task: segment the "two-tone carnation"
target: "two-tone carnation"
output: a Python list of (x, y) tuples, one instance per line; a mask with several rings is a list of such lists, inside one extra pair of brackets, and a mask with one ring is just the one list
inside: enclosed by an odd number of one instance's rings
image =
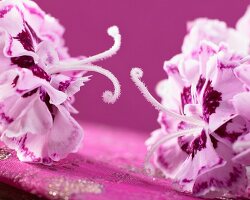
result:
[[(165, 62), (164, 67), (166, 78), (157, 85), (157, 92), (162, 100), (160, 104), (148, 91), (145, 85), (141, 80), (143, 73), (141, 69), (137, 68), (132, 69), (131, 74), (132, 79), (148, 101), (160, 111), (158, 121), (162, 127), (153, 132), (151, 137), (145, 142), (148, 148), (145, 165), (146, 169), (152, 172), (157, 168), (161, 170), (165, 176), (173, 181), (178, 189), (201, 196), (212, 197), (225, 197), (245, 196), (248, 186), (248, 176), (247, 169), (250, 163), (249, 155), (250, 139), (249, 133), (250, 129), (249, 105), (250, 101), (250, 82), (249, 41), (246, 30), (243, 31), (243, 26), (247, 23), (245, 18), (249, 16), (249, 10), (237, 25), (237, 29), (228, 28), (225, 23), (217, 20), (198, 19), (189, 24), (189, 28), (182, 47), (182, 53)], [(154, 159), (153, 166), (150, 162), (153, 155)]]
[(110, 91), (104, 92), (103, 98), (106, 103), (114, 103), (120, 95), (120, 86), (118, 81), (112, 73), (91, 63), (111, 56), (119, 50), (121, 39), (118, 28), (114, 26), (108, 29), (108, 33), (114, 40), (114, 45), (109, 50), (91, 57), (77, 58), (71, 58), (67, 52), (67, 48), (64, 45), (63, 35), (64, 29), (55, 18), (51, 17), (39, 8), (33, 1), (27, 0), (4, 0), (0, 2), (0, 57), (1, 61), (0, 70), (0, 115), (1, 139), (8, 147), (16, 150), (18, 158), (22, 161), (49, 164), (53, 161), (57, 161), (66, 157), (69, 153), (78, 151), (83, 138), (83, 131), (81, 127), (70, 114), (78, 112), (72, 105), (74, 100), (74, 96), (87, 81), (89, 81), (90, 76), (84, 75), (89, 71), (100, 73), (108, 77), (112, 82), (115, 88), (114, 92)]

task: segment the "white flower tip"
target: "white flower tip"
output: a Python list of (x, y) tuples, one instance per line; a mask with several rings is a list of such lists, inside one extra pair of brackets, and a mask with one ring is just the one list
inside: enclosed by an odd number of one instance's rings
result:
[(106, 91), (104, 92), (102, 98), (103, 96), (103, 101), (106, 103), (110, 104), (114, 104), (116, 102), (120, 95), (120, 91), (118, 94), (114, 94), (110, 91)]
[(133, 68), (130, 73), (130, 77), (131, 75), (132, 79), (135, 78), (142, 78), (143, 76), (143, 70), (140, 68)]
[(119, 28), (117, 26), (113, 26), (107, 29), (109, 30), (107, 31), (110, 36), (113, 36), (121, 34), (119, 32)]

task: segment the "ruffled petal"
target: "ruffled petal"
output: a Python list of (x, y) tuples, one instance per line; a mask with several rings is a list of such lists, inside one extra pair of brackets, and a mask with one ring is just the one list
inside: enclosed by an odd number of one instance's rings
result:
[(5, 56), (10, 57), (20, 56), (21, 55), (25, 53), (28, 55), (34, 55), (33, 53), (35, 49), (35, 45), (36, 41), (34, 39), (32, 35), (33, 31), (31, 27), (27, 23), (24, 19), (24, 16), (22, 10), (23, 6), (21, 1), (14, 1), (8, 0), (10, 1), (2, 1), (0, 4), (0, 9), (5, 11), (4, 15), (0, 18), (0, 25), (2, 29), (5, 33), (5, 40), (6, 38), (4, 52)]
[(63, 37), (64, 29), (55, 18), (52, 17), (43, 12), (35, 2), (27, 0), (14, 1), (14, 0), (1, 1), (0, 5), (1, 17), (0, 15), (1, 36), (5, 41), (4, 51), (4, 55), (8, 57), (16, 57), (24, 55), (28, 56), (32, 56), (37, 63), (38, 61), (38, 57), (35, 52), (36, 52), (40, 42), (42, 41), (46, 41), (50, 42), (59, 55), (60, 59), (65, 59), (69, 58), (67, 51), (67, 49), (64, 45), (64, 41)]
[[(26, 99), (24, 98), (20, 99), (20, 101), (28, 101), (31, 103), (26, 103), (25, 112), (21, 112), (21, 114), (3, 131), (2, 140), (8, 147), (16, 150), (18, 158), (22, 161), (29, 162), (37, 162), (46, 164), (50, 164), (52, 160), (48, 156), (48, 151), (47, 147), (48, 139), (48, 134), (52, 126), (52, 117), (46, 105), (40, 99), (39, 95), (35, 95)], [(17, 105), (21, 105), (19, 101)]]
[(54, 123), (49, 136), (48, 141), (48, 146), (49, 156), (55, 161), (57, 161), (66, 157), (69, 153), (76, 152), (79, 148), (83, 139), (83, 131), (79, 124), (72, 118), (67, 110), (62, 106), (57, 106), (58, 110), (54, 120)]
[[(236, 57), (232, 54), (229, 51), (226, 47), (220, 48), (222, 49), (217, 49), (218, 53), (213, 55), (211, 58), (206, 58), (207, 53), (201, 56), (205, 66), (201, 68), (205, 82), (198, 97), (198, 102), (202, 103), (203, 115), (203, 119), (209, 123), (209, 126), (211, 133), (226, 122), (233, 118), (236, 114), (232, 104), (232, 99), (237, 93), (245, 91), (242, 82), (234, 75), (233, 71), (235, 67), (235, 62), (238, 61), (238, 57)], [(207, 49), (212, 48), (209, 44), (203, 44), (203, 49)], [(229, 83), (235, 86), (233, 87), (228, 87)], [(213, 50), (209, 50), (210, 53)], [(199, 83), (197, 83), (197, 87)]]
[[(184, 162), (188, 155), (184, 152), (182, 150), (177, 144), (177, 139), (174, 139), (167, 142), (159, 147), (155, 154), (154, 161), (155, 166), (161, 170), (164, 174), (166, 178), (174, 178), (177, 172), (182, 165), (183, 161)], [(165, 133), (161, 130), (157, 130), (152, 133), (151, 138), (150, 138), (146, 141), (146, 145), (149, 147), (155, 143), (165, 135), (170, 133)]]
[(58, 90), (66, 93), (68, 97), (72, 97), (75, 94), (80, 91), (80, 89), (85, 83), (85, 82), (89, 81), (91, 76), (79, 77), (71, 77), (64, 75), (60, 74), (58, 75), (54, 75), (51, 80), (51, 84), (53, 87), (58, 89)]
[(54, 105), (59, 105), (63, 103), (67, 99), (67, 95), (51, 86), (51, 85), (48, 81), (33, 75), (33, 74), (30, 70), (26, 69), (22, 69), (21, 74), (21, 80), (19, 81), (18, 82), (17, 86), (18, 90), (23, 91), (31, 91), (37, 88), (41, 87), (47, 92), (50, 97), (50, 103)]
[[(248, 53), (249, 45), (249, 40), (247, 36), (243, 34), (241, 30), (237, 31), (234, 29), (227, 27), (226, 23), (222, 21), (211, 19), (203, 18), (200, 18), (188, 23), (187, 27), (188, 33), (184, 38), (184, 42), (182, 47), (182, 51), (186, 54), (192, 54), (196, 53), (201, 41), (209, 41), (217, 45), (218, 45), (223, 42), (229, 44), (229, 47), (235, 51), (239, 53), (246, 54)], [(241, 23), (240, 28), (244, 26), (246, 24)], [(240, 25), (237, 25), (237, 29), (238, 27)]]
[(35, 99), (25, 114), (21, 116), (12, 123), (9, 126), (3, 133), (1, 140), (10, 148), (15, 149), (20, 160), (26, 162), (36, 162), (46, 164), (51, 164), (52, 161), (58, 161), (66, 157), (70, 153), (76, 152), (79, 148), (81, 144), (83, 137), (83, 133), (82, 129), (78, 123), (72, 118), (67, 110), (63, 106), (59, 106), (55, 109), (57, 110), (53, 120), (51, 115), (49, 111), (44, 102), (40, 100), (39, 96), (36, 97), (39, 97)]
[[(250, 34), (250, 26), (249, 28), (250, 20), (250, 7), (249, 5), (245, 13), (238, 21), (236, 25), (236, 30), (242, 34), (246, 37), (249, 38)], [(249, 49), (248, 52), (249, 54)]]
[(197, 178), (194, 185), (193, 190), (194, 193), (200, 196), (206, 196), (212, 198), (224, 196), (237, 196), (244, 195), (246, 191), (247, 184), (248, 182), (246, 174), (246, 170), (242, 165), (238, 164), (229, 161), (225, 164), (220, 166), (215, 167), (214, 169), (207, 172), (197, 177)]
[(181, 167), (178, 172), (177, 172), (174, 180), (178, 183), (182, 190), (186, 191), (193, 192), (193, 187), (197, 178), (200, 174), (205, 172), (211, 170), (216, 167), (224, 164), (224, 160), (218, 155), (214, 148), (210, 138), (208, 135), (203, 132), (202, 131), (201, 135), (190, 143), (192, 145), (187, 148), (188, 146), (183, 146), (184, 144), (183, 142), (182, 147), (183, 148), (185, 147), (185, 151), (190, 154), (189, 155), (187, 159), (183, 162)]
[(234, 143), (233, 147), (235, 152), (237, 153), (235, 157), (233, 159), (235, 162), (248, 166), (250, 165), (250, 133), (247, 134), (242, 136), (238, 138), (238, 140)]
[[(4, 130), (3, 134), (4, 134), (8, 137), (16, 137), (21, 136), (27, 133), (34, 134), (42, 134), (43, 132), (47, 132), (52, 126), (52, 117), (46, 105), (43, 101), (41, 101), (39, 94), (35, 94), (27, 99), (20, 97), (17, 101), (17, 102), (9, 112), (7, 112), (7, 115), (12, 116), (15, 120), (7, 126), (6, 130)], [(21, 111), (22, 112), (19, 111), (23, 108), (26, 108)], [(18, 116), (15, 119), (14, 116)]]
[(64, 27), (58, 22), (58, 20), (42, 11), (40, 7), (35, 3), (31, 1), (27, 0), (22, 0), (23, 2), (23, 9), (24, 17), (27, 22), (33, 29), (36, 34), (37, 34), (38, 38), (44, 41), (48, 41), (53, 44), (53, 48), (55, 48), (58, 54), (60, 59), (67, 59), (70, 57), (68, 53), (68, 49), (64, 46), (65, 41), (64, 43), (63, 35), (65, 31)]
[(250, 65), (248, 64), (243, 64), (234, 69), (234, 72), (237, 77), (241, 82), (242, 80), (242, 83), (246, 84), (247, 87), (250, 88)]
[(248, 180), (247, 181), (246, 171), (245, 167), (232, 161), (232, 158), (234, 154), (233, 150), (228, 146), (221, 140), (217, 140), (214, 138), (213, 144), (216, 151), (222, 158), (224, 160), (223, 164), (215, 166), (214, 168), (208, 170), (202, 171), (197, 178), (193, 187), (193, 192), (198, 195), (212, 198), (224, 196), (227, 197), (234, 197), (244, 195), (246, 191)]
[(47, 141), (48, 141), (46, 132), (43, 133), (45, 134), (34, 134), (28, 133), (22, 136), (18, 137), (8, 137), (4, 135), (1, 138), (4, 143), (10, 148), (15, 150), (20, 161), (26, 162), (37, 163), (41, 163), (49, 165), (53, 162), (51, 158), (48, 157), (47, 145)]
[(229, 146), (238, 140), (238, 138), (248, 133), (250, 129), (250, 125), (249, 121), (245, 120), (244, 118), (240, 116), (236, 116), (236, 117), (230, 120), (221, 126), (217, 129), (216, 129), (214, 133), (221, 138), (224, 139), (224, 143), (226, 142)]
[(228, 29), (226, 23), (223, 22), (218, 20), (211, 20), (204, 18), (200, 18), (188, 23), (187, 26), (188, 33), (185, 37), (182, 49), (183, 52), (188, 54), (193, 52), (197, 50), (199, 46), (201, 41), (205, 40), (213, 42), (214, 44), (218, 44), (223, 41), (226, 41), (228, 36)]
[(39, 58), (39, 66), (41, 66), (46, 72), (46, 68), (48, 68), (50, 66), (54, 65), (59, 62), (59, 61), (58, 53), (51, 42), (43, 41), (45, 42), (42, 42), (38, 45), (37, 50), (36, 52)]
[(248, 92), (244, 92), (239, 94), (238, 94), (234, 96), (233, 100), (233, 104), (236, 110), (237, 114), (244, 117), (249, 120), (250, 120), (250, 106), (249, 108), (250, 100), (250, 93)]

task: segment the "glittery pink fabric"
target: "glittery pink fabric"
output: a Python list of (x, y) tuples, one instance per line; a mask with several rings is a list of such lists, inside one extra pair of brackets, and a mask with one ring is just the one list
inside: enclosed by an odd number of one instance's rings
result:
[[(199, 199), (185, 194), (177, 192), (171, 188), (171, 183), (159, 177), (154, 178), (146, 176), (142, 169), (146, 149), (144, 145), (144, 140), (149, 136), (146, 134), (106, 127), (94, 124), (83, 124), (85, 132), (85, 143), (78, 153), (69, 155), (66, 159), (60, 161), (50, 166), (20, 162), (17, 158), (14, 151), (11, 151), (2, 147), (1, 151), (0, 172), (0, 181), (23, 190), (44, 198), (53, 199), (65, 199), (78, 200), (82, 199), (93, 200), (95, 199), (102, 200), (110, 199), (115, 200), (146, 200), (150, 199), (159, 200), (166, 200), (170, 199), (181, 200)], [(81, 182), (85, 184), (78, 184)]]

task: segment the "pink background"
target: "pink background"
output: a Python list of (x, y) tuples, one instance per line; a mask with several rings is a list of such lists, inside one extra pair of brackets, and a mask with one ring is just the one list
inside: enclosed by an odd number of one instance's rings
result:
[(145, 73), (144, 80), (152, 92), (155, 96), (154, 89), (157, 82), (165, 77), (162, 67), (164, 61), (179, 53), (186, 30), (186, 22), (198, 17), (218, 18), (227, 22), (229, 26), (234, 26), (238, 18), (243, 15), (247, 6), (250, 2), (246, 0), (211, 0), (207, 1), (195, 0), (115, 0), (55, 0), (51, 1), (47, 0), (36, 0), (43, 9), (59, 19), (62, 24), (66, 27), (66, 32), (65, 36), (67, 45), (69, 47), (71, 55), (75, 56), (82, 55), (90, 56), (108, 49), (112, 44), (112, 40), (106, 35), (106, 29), (112, 25), (118, 25), (123, 39), (121, 49), (118, 54), (111, 58), (98, 64), (112, 71), (118, 78), (122, 85), (122, 96), (116, 104), (112, 105), (108, 105), (102, 102), (101, 96), (103, 91), (107, 89), (112, 89), (112, 86), (108, 80), (99, 75), (94, 75), (91, 81), (83, 88), (77, 97), (76, 107), (79, 109), (80, 113), (76, 118), (86, 121), (97, 122), (114, 126), (118, 126), (141, 130), (149, 132), (158, 127), (156, 120), (157, 113), (152, 106), (147, 103), (130, 80), (129, 74), (131, 67), (138, 66), (143, 68)]

